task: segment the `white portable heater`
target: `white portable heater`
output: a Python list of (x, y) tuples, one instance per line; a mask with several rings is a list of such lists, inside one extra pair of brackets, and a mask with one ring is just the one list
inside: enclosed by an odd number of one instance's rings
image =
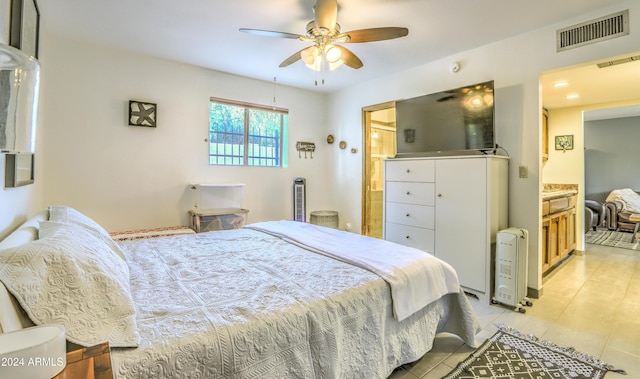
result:
[(293, 221), (306, 222), (306, 180), (303, 178), (295, 178), (293, 185)]
[(528, 255), (528, 231), (520, 228), (508, 228), (497, 233), (496, 261), (495, 274), (495, 292), (492, 301), (493, 305), (499, 303), (514, 307), (514, 310), (524, 313), (526, 312), (524, 306), (531, 306), (532, 304), (527, 295), (528, 269), (527, 265)]

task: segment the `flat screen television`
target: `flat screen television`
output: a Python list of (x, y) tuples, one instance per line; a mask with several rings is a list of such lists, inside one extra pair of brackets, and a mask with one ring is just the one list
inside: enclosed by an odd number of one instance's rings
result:
[(396, 124), (397, 158), (403, 157), (424, 156), (474, 151), (486, 151), (495, 149), (494, 124), (494, 81), (485, 82), (399, 101), (396, 104)]

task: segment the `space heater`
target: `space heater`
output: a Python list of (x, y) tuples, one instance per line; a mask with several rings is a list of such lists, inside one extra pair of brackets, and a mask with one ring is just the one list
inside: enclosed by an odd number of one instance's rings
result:
[(494, 305), (500, 303), (505, 305), (514, 307), (514, 310), (523, 313), (527, 312), (524, 307), (533, 305), (527, 297), (528, 270), (527, 266), (528, 254), (528, 231), (520, 228), (508, 228), (497, 233), (496, 259), (495, 274), (495, 291), (494, 296), (491, 301)]
[(306, 222), (306, 180), (303, 178), (295, 178), (293, 184), (293, 221)]

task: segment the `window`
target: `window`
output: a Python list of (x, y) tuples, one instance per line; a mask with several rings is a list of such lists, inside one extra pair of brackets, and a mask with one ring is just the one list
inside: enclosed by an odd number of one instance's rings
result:
[(287, 167), (287, 150), (288, 110), (258, 105), (235, 102), (211, 97), (210, 102), (209, 144), (209, 164), (216, 165), (239, 165), (250, 166)]

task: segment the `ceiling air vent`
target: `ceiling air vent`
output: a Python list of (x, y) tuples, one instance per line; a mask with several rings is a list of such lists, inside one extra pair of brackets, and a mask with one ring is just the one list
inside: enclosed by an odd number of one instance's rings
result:
[(589, 21), (561, 29), (556, 31), (557, 50), (558, 52), (606, 40), (623, 36), (629, 34), (629, 12), (627, 10)]

